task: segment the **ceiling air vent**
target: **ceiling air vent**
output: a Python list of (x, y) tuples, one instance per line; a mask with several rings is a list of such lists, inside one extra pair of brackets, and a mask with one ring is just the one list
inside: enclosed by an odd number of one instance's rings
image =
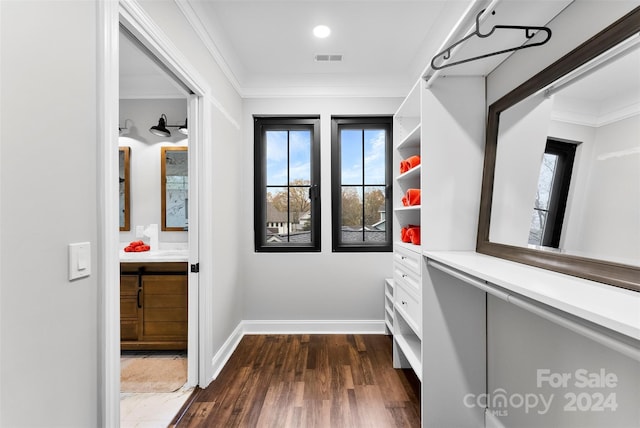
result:
[(341, 62), (343, 59), (343, 55), (341, 54), (315, 54), (314, 58), (316, 62)]

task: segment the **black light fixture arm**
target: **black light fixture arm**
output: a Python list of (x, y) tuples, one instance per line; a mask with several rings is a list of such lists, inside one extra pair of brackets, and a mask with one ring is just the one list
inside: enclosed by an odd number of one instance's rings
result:
[[(546, 44), (550, 40), (552, 33), (548, 27), (530, 26), (502, 25), (495, 25), (488, 33), (484, 34), (480, 31), (480, 16), (486, 11), (483, 9), (476, 17), (476, 26), (475, 31), (462, 39), (456, 42), (434, 56), (431, 61), (431, 67), (435, 70), (439, 70), (445, 68), (509, 52), (542, 45)], [(541, 31), (546, 33), (546, 38), (541, 41), (514, 47), (469, 58), (440, 65), (436, 65), (436, 60), (441, 59), (445, 61), (451, 58), (452, 50), (472, 37), (488, 38), (494, 33), (496, 29), (525, 30), (525, 35), (528, 40), (532, 38), (536, 33)], [(495, 15), (495, 11), (492, 11), (492, 15)]]
[(186, 118), (184, 125), (167, 125), (167, 119), (166, 114), (162, 113), (159, 119), (158, 125), (150, 127), (149, 131), (155, 135), (166, 137), (172, 136), (170, 132), (167, 128), (173, 127), (178, 129), (179, 132), (185, 135), (188, 135), (187, 120)]

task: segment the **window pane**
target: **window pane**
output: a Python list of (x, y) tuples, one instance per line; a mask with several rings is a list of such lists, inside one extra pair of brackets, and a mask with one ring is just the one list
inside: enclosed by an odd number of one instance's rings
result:
[(534, 209), (533, 211), (531, 224), (530, 228), (529, 239), (529, 244), (534, 245), (542, 245), (542, 241), (544, 233), (544, 230), (548, 212)]
[(287, 142), (288, 131), (266, 131), (266, 185), (286, 185), (288, 180), (287, 173), (287, 163), (288, 159)]
[(341, 156), (341, 181), (343, 185), (362, 184), (362, 152), (363, 148), (362, 135), (362, 130), (347, 130), (343, 129), (340, 134)]
[(372, 185), (381, 184), (385, 184), (385, 158), (386, 134), (384, 130), (364, 130), (364, 152), (365, 184)]
[(362, 192), (362, 187), (342, 187), (342, 204), (341, 221), (342, 238), (343, 242), (353, 242), (357, 241), (362, 242), (363, 238), (362, 227), (363, 223), (362, 218), (363, 199)]
[(311, 243), (311, 202), (309, 198), (309, 186), (301, 187), (289, 187), (289, 216), (291, 224), (290, 231), (290, 242), (301, 243)]
[(293, 184), (310, 183), (311, 173), (311, 132), (307, 130), (296, 130), (294, 131), (290, 131), (289, 138), (289, 162), (290, 170), (289, 182)]
[(339, 199), (340, 203), (334, 203), (332, 207), (332, 224), (333, 252), (381, 252), (392, 251), (392, 222), (386, 223), (385, 211), (390, 203), (387, 193), (392, 191), (387, 180), (391, 175), (391, 168), (388, 154), (392, 141), (391, 133), (392, 117), (337, 117), (332, 119), (332, 196)]
[(266, 206), (265, 209), (266, 217), (265, 242), (270, 243), (287, 242), (289, 231), (288, 225), (289, 225), (287, 212), (288, 208), (288, 193), (286, 187), (279, 188), (275, 187), (267, 188)]
[[(365, 188), (365, 196), (364, 200), (365, 206), (365, 216), (364, 223), (366, 231), (385, 231), (385, 204), (386, 200), (385, 195), (385, 187), (381, 186), (375, 187), (369, 186)], [(381, 242), (384, 242), (386, 236), (383, 232)], [(372, 235), (377, 235), (380, 233), (372, 233)], [(378, 239), (371, 238), (371, 240), (376, 240)], [(369, 240), (367, 237), (365, 240)]]
[(555, 173), (558, 159), (557, 155), (545, 153), (543, 157), (539, 178), (537, 195), (536, 196), (535, 207), (541, 209), (548, 210), (551, 192)]

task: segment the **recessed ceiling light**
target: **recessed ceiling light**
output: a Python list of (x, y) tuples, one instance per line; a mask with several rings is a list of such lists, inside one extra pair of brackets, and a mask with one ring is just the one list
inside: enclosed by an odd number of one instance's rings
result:
[(330, 28), (324, 25), (318, 25), (313, 29), (313, 33), (316, 37), (321, 38), (325, 38), (329, 36), (331, 32)]

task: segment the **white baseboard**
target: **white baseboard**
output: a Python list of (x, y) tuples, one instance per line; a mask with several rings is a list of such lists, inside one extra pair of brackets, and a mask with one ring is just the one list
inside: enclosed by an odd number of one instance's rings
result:
[(385, 334), (385, 325), (384, 320), (243, 320), (244, 334)]
[(498, 417), (488, 409), (485, 409), (485, 428), (506, 428), (502, 423)]
[(215, 380), (224, 366), (227, 362), (239, 344), (244, 334), (242, 321), (241, 321), (214, 356), (211, 363), (212, 365), (212, 374), (213, 372), (212, 380)]
[(212, 359), (212, 380), (215, 380), (239, 344), (244, 334), (385, 334), (385, 320), (353, 320), (341, 321), (277, 320), (245, 320), (240, 322)]

